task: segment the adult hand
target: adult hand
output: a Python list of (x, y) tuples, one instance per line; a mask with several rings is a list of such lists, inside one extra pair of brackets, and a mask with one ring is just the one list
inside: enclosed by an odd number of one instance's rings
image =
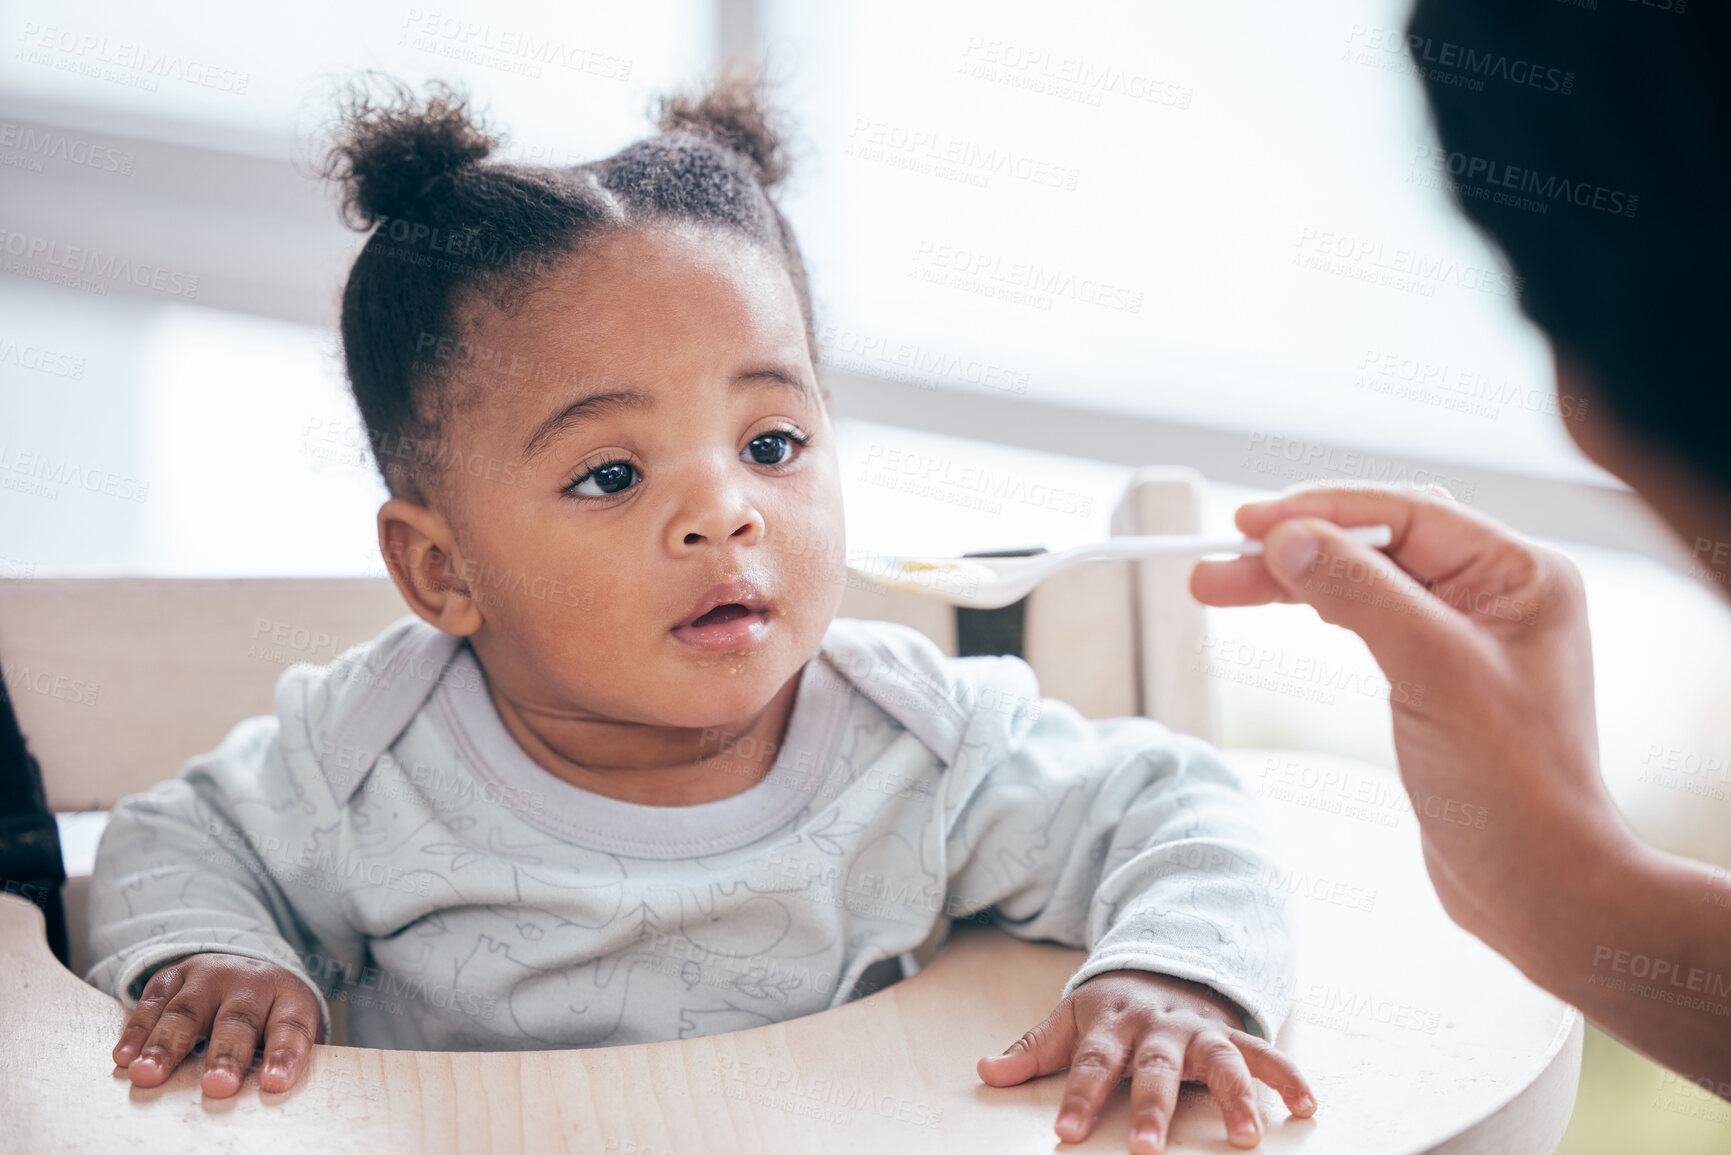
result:
[[(1248, 504), (1235, 515), (1240, 530), (1265, 542), (1262, 555), (1198, 564), (1191, 578), (1191, 591), (1203, 603), (1226, 608), (1279, 601), (1308, 603), (1324, 620), (1350, 629), (1363, 638), (1389, 681), (1410, 691), (1391, 695), (1394, 741), (1401, 774), (1420, 826), (1427, 869), (1448, 914), (1542, 982), (1556, 974), (1550, 932), (1562, 911), (1554, 899), (1558, 885), (1592, 886), (1632, 842), (1599, 777), (1591, 653), (1581, 578), (1570, 559), (1459, 506), (1443, 492), (1323, 485)], [(1383, 552), (1351, 540), (1339, 527), (1391, 525), (1393, 539)]]

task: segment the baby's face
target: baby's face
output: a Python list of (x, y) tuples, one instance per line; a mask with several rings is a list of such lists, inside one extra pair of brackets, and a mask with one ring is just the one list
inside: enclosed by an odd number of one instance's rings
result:
[(506, 358), (484, 396), (463, 398), (447, 424), (447, 439), (469, 459), (514, 464), (508, 470), (452, 470), (447, 490), (460, 579), (474, 589), (483, 624), (470, 638), (490, 680), (511, 698), (549, 711), (666, 726), (715, 727), (760, 711), (815, 652), (839, 604), (845, 580), (842, 506), (836, 454), (793, 284), (773, 254), (725, 234), (691, 229), (610, 234), (561, 266), (509, 314), (483, 306), (461, 338)]

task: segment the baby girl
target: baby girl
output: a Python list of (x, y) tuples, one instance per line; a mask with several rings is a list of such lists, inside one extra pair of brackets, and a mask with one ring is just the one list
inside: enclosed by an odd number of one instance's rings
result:
[(772, 195), (786, 168), (757, 83), (729, 79), (698, 98), (665, 101), (658, 134), (605, 159), (566, 169), (485, 162), (495, 144), (450, 88), (354, 97), (330, 163), (352, 224), (373, 230), (346, 280), (340, 321), (348, 376), (390, 495), (376, 518), (383, 556), (411, 614), (326, 666), (295, 665), (278, 680), (275, 715), (246, 719), (176, 778), (116, 805), (95, 867), (89, 980), (132, 1008), (113, 1055), (138, 1087), (158, 1086), (205, 1039), (204, 1094), (232, 1096), (261, 1051), (260, 1088), (281, 1092), (302, 1077), (339, 1004), (353, 1045), (418, 1049), (532, 1049), (648, 1043), (751, 1028), (833, 1008), (902, 976), (958, 916), (988, 919), (1012, 935), (1088, 949), (1049, 1017), (977, 1072), (1000, 1088), (1069, 1067), (1057, 1136), (1079, 1141), (1120, 1079), (1133, 1078), (1131, 1150), (1161, 1151), (1182, 1079), (1205, 1081), (1240, 1147), (1261, 1138), (1253, 1079), (1275, 1086), (1296, 1115), (1316, 1108), (1302, 1074), (1272, 1043), (1286, 1012), (1293, 951), (1288, 919), (1247, 793), (1212, 748), (1140, 717), (1091, 722), (1040, 690), (1019, 658), (952, 658), (905, 626), (835, 618), (846, 580), (840, 479), (801, 251)]

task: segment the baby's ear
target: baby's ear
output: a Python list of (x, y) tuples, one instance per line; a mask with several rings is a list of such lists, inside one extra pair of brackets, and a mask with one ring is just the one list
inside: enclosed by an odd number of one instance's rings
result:
[(391, 577), (408, 606), (425, 621), (446, 633), (465, 637), (476, 633), (484, 621), (465, 576), (471, 568), (460, 556), (449, 525), (441, 513), (408, 499), (393, 498), (382, 504), (377, 517), (380, 547)]

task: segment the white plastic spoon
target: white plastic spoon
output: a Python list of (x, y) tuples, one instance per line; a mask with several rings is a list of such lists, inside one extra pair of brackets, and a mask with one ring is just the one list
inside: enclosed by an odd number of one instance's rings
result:
[[(1152, 535), (1148, 536), (1122, 536), (1064, 550), (1027, 556), (946, 558), (938, 557), (868, 557), (848, 567), (851, 572), (878, 586), (924, 594), (967, 608), (997, 609), (1019, 600), (1050, 576), (1088, 562), (1231, 553), (1249, 556), (1262, 553), (1262, 540), (1256, 539), (1194, 535)], [(1378, 549), (1392, 541), (1391, 526), (1377, 525), (1346, 528), (1346, 535)]]

